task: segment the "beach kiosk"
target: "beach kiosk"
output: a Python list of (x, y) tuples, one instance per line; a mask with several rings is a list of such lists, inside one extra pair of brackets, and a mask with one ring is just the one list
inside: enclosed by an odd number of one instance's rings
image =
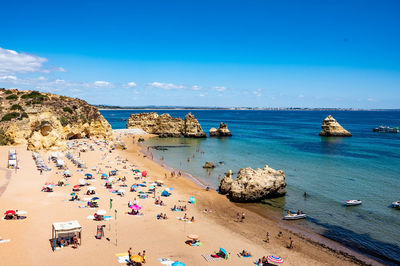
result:
[(61, 222), (56, 222), (52, 224), (52, 238), (53, 242), (52, 243), (52, 247), (53, 251), (55, 250), (57, 241), (59, 237), (68, 238), (72, 238), (76, 233), (79, 240), (79, 245), (81, 245), (82, 228), (78, 221), (74, 220), (75, 221)]

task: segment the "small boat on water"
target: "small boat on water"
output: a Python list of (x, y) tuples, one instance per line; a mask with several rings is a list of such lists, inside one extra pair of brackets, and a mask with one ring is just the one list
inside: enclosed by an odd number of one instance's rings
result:
[(391, 128), (387, 126), (380, 126), (378, 127), (373, 129), (373, 132), (388, 133), (399, 133), (399, 128), (397, 127)]
[(347, 200), (346, 202), (346, 206), (352, 206), (361, 205), (362, 203), (362, 201), (360, 200)]
[(289, 213), (282, 219), (287, 220), (295, 220), (304, 219), (306, 218), (306, 214), (302, 213), (301, 214), (293, 213)]
[(392, 208), (399, 208), (400, 210), (400, 200), (392, 203)]

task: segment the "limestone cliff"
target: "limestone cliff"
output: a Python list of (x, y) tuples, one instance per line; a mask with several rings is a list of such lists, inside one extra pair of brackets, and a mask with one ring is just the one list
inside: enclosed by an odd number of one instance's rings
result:
[(329, 116), (324, 119), (321, 126), (322, 130), (319, 134), (321, 136), (336, 136), (345, 137), (352, 136), (352, 134), (348, 131), (343, 128), (330, 114)]
[(65, 148), (65, 140), (77, 138), (90, 137), (96, 137), (109, 139), (113, 136), (111, 127), (97, 109), (82, 100), (46, 93), (42, 93), (35, 91), (25, 91), (0, 89), (1, 104), (0, 115), (1, 119), (0, 124), (1, 135), (6, 140), (2, 144), (27, 144), (29, 150), (50, 149), (61, 149)]
[(228, 128), (228, 127), (225, 123), (221, 122), (218, 128), (219, 129), (213, 128), (212, 127), (209, 131), (210, 136), (233, 136)]
[(227, 194), (232, 201), (239, 202), (256, 202), (268, 198), (283, 196), (286, 192), (285, 173), (281, 170), (275, 170), (266, 165), (263, 169), (257, 169), (255, 170), (249, 167), (240, 169), (238, 173), (238, 177), (234, 180), (233, 180), (231, 171), (220, 181), (219, 192), (222, 194)]
[(187, 114), (184, 119), (171, 117), (169, 114), (165, 114), (159, 115), (154, 112), (150, 113), (143, 113), (131, 114), (126, 125), (128, 129), (133, 128), (139, 128), (150, 134), (155, 134), (161, 137), (179, 137), (183, 136), (188, 137), (206, 137), (206, 135), (203, 131), (197, 119), (190, 113)]

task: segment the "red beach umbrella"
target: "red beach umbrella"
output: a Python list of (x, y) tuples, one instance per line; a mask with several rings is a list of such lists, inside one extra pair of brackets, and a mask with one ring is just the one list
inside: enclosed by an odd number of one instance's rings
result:
[(72, 188), (76, 188), (74, 189), (79, 188), (80, 188), (80, 185), (76, 185)]
[(267, 256), (267, 259), (273, 263), (279, 263), (279, 264), (284, 262), (284, 261), (281, 257), (277, 256), (269, 255), (271, 256)]
[(147, 172), (145, 171), (144, 171), (141, 173), (143, 177), (146, 177), (147, 176)]
[(6, 215), (14, 215), (16, 212), (13, 210), (8, 210), (3, 214)]

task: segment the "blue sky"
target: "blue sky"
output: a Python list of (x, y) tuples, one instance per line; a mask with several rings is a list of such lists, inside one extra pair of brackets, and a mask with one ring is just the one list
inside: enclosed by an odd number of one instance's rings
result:
[(0, 52), (0, 87), (35, 89), (81, 98), (93, 104), (128, 105), (154, 105), (303, 107), (400, 108), (400, 2), (396, 0), (390, 1), (339, 1), (267, 1), (233, 1), (189, 1), (151, 1), (21, 1), (15, 0), (1, 3)]

